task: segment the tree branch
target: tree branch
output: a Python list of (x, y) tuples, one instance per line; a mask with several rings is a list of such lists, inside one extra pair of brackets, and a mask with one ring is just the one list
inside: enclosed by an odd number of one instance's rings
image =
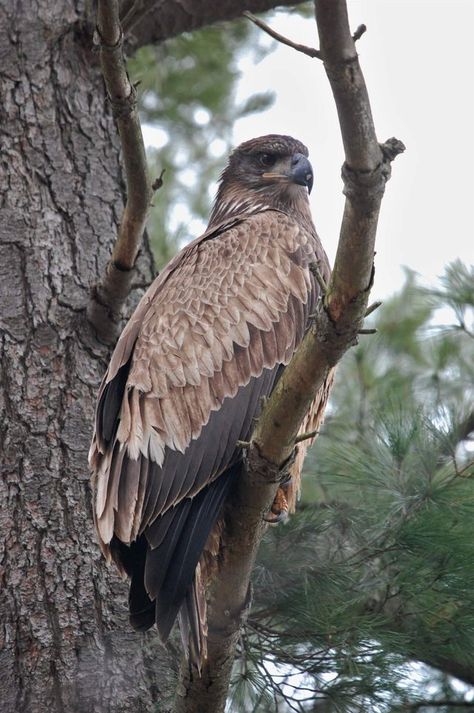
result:
[(129, 79), (123, 54), (123, 35), (119, 20), (118, 0), (98, 0), (97, 25), (95, 39), (100, 48), (100, 61), (109, 100), (112, 106), (120, 137), (127, 184), (127, 198), (118, 233), (118, 237), (104, 275), (100, 282), (93, 288), (88, 308), (88, 317), (101, 340), (109, 343), (115, 339), (122, 306), (130, 290), (132, 272), (145, 227), (153, 191), (149, 181), (145, 150), (137, 108), (136, 92)]
[(424, 655), (418, 655), (414, 652), (414, 658), (431, 667), (437, 669), (454, 677), (474, 687), (474, 666), (448, 658), (442, 656), (438, 656), (434, 650), (433, 654), (428, 657)]
[(401, 706), (397, 709), (401, 712), (418, 711), (424, 708), (433, 708), (437, 707), (448, 708), (453, 708), (455, 707), (468, 709), (469, 708), (474, 708), (474, 702), (454, 700), (450, 699), (440, 700), (433, 699), (435, 700), (424, 700), (406, 704)]
[(286, 45), (312, 58), (317, 58), (321, 59), (321, 53), (317, 49), (296, 43), (277, 32), (264, 22), (246, 10), (243, 15), (274, 39), (281, 43)]
[(346, 200), (335, 267), (326, 294), (319, 304), (314, 322), (264, 407), (247, 452), (247, 472), (238, 482), (225, 519), (225, 542), (219, 574), (212, 581), (209, 611), (209, 654), (201, 679), (183, 662), (174, 713), (220, 712), (224, 710), (226, 697), (240, 624), (248, 603), (249, 580), (259, 543), (266, 528), (263, 517), (271, 507), (278, 483), (282, 479), (281, 466), (291, 456), (300, 425), (315, 395), (345, 351), (356, 342), (367, 308), (368, 295), (373, 281), (374, 241), (380, 205), (386, 182), (390, 175), (390, 162), (405, 147), (394, 139), (379, 147), (374, 129), (368, 96), (349, 27), (345, 0), (316, 0), (315, 5), (322, 57), (333, 92), (338, 112), (346, 159), (343, 170)]
[(249, 450), (247, 473), (243, 483), (237, 483), (229, 500), (230, 505), (225, 517), (226, 523), (225, 543), (221, 554), (222, 560), (219, 575), (212, 581), (208, 613), (209, 630), (208, 641), (208, 657), (200, 677), (189, 666), (188, 662), (183, 660), (180, 672), (180, 684), (177, 690), (174, 713), (216, 713), (224, 711), (236, 645), (240, 634), (240, 626), (249, 609), (251, 597), (250, 578), (259, 544), (268, 525), (264, 520), (264, 515), (270, 510), (278, 483), (285, 478), (285, 470), (262, 460), (256, 448)]
[(380, 147), (375, 133), (367, 91), (356, 53), (354, 41), (350, 33), (345, 0), (317, 0), (315, 4), (322, 56), (337, 108), (346, 158), (342, 171), (346, 200), (334, 269), (323, 301), (319, 303), (313, 326), (309, 331), (278, 384), (267, 404), (257, 425), (253, 438), (261, 454), (273, 463), (283, 462), (291, 453), (300, 424), (315, 394), (325, 381), (330, 370), (350, 346), (356, 343), (367, 308), (368, 295), (373, 281), (373, 261), (376, 230), (380, 206), (386, 182), (390, 176), (390, 163), (404, 148), (402, 143), (393, 138)]

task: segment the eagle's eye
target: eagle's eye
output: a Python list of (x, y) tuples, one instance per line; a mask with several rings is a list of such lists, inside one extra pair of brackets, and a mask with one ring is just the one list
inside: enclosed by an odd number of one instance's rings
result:
[(272, 166), (275, 162), (277, 157), (273, 154), (269, 153), (261, 153), (259, 156), (259, 163), (263, 166), (267, 168)]

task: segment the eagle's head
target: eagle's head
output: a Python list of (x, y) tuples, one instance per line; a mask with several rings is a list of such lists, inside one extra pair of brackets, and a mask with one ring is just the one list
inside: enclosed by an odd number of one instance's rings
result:
[(299, 141), (287, 135), (270, 134), (244, 142), (233, 151), (222, 174), (209, 225), (213, 225), (239, 214), (271, 208), (303, 214), (309, 214), (308, 194), (311, 190), (313, 183), (313, 170), (308, 158), (308, 149)]

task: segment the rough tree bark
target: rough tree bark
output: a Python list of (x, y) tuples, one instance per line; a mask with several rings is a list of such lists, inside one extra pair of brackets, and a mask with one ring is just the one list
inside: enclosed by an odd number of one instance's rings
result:
[[(88, 467), (86, 461), (95, 393), (108, 354), (88, 328), (84, 310), (90, 288), (107, 260), (121, 202), (119, 153), (109, 109), (105, 105), (100, 74), (90, 54), (90, 38), (78, 34), (81, 17), (71, 1), (53, 4), (47, 1), (23, 6), (4, 2), (0, 18), (2, 57), (2, 194), (0, 239), (3, 245), (0, 272), (1, 334), (2, 450), (1, 565), (2, 569), (0, 697), (2, 711), (134, 711), (140, 701), (152, 700), (148, 670), (160, 665), (164, 652), (155, 644), (150, 650), (157, 661), (147, 660), (139, 638), (130, 633), (126, 620), (124, 586), (104, 568), (92, 534)], [(136, 280), (147, 281), (151, 278), (151, 254), (143, 249)]]
[[(118, 143), (92, 43), (93, 24), (86, 14), (90, 3), (77, 0), (15, 2), (0, 0), (1, 106), (0, 259), (0, 447), (2, 451), (0, 525), (0, 705), (2, 713), (141, 712), (163, 710), (174, 681), (167, 652), (158, 646), (155, 634), (145, 637), (131, 632), (126, 621), (126, 587), (105, 566), (93, 537), (87, 456), (96, 391), (109, 353), (90, 328), (85, 313), (91, 286), (97, 282), (109, 258), (123, 202)], [(193, 3), (185, 13), (183, 2), (168, 1), (159, 16), (156, 12), (134, 28), (134, 44), (160, 39), (220, 19), (231, 18), (245, 10), (259, 11), (278, 4), (272, 0), (235, 3)], [(150, 282), (153, 262), (145, 244), (136, 265), (135, 286)]]

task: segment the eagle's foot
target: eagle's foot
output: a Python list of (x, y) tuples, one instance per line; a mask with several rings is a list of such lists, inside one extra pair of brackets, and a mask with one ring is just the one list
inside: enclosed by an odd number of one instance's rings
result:
[(289, 508), (285, 492), (286, 488), (279, 486), (272, 505), (270, 511), (263, 517), (264, 521), (274, 525), (287, 520)]
[(278, 485), (278, 487), (270, 511), (263, 515), (263, 520), (271, 524), (277, 524), (287, 519), (289, 512), (289, 508), (288, 495), (290, 486), (292, 483), (292, 471), (298, 452), (298, 446), (294, 447), (290, 455), (283, 463), (278, 466), (264, 459), (260, 454), (258, 446), (254, 443), (250, 443), (248, 451), (245, 456), (248, 473), (251, 478), (255, 478), (255, 482), (265, 484), (272, 482)]
[(292, 480), (291, 476), (287, 475), (286, 479), (281, 484), (278, 488), (272, 505), (270, 511), (263, 517), (264, 521), (273, 524), (278, 524), (285, 521), (288, 517), (289, 511), (289, 506), (287, 498), (288, 490)]

